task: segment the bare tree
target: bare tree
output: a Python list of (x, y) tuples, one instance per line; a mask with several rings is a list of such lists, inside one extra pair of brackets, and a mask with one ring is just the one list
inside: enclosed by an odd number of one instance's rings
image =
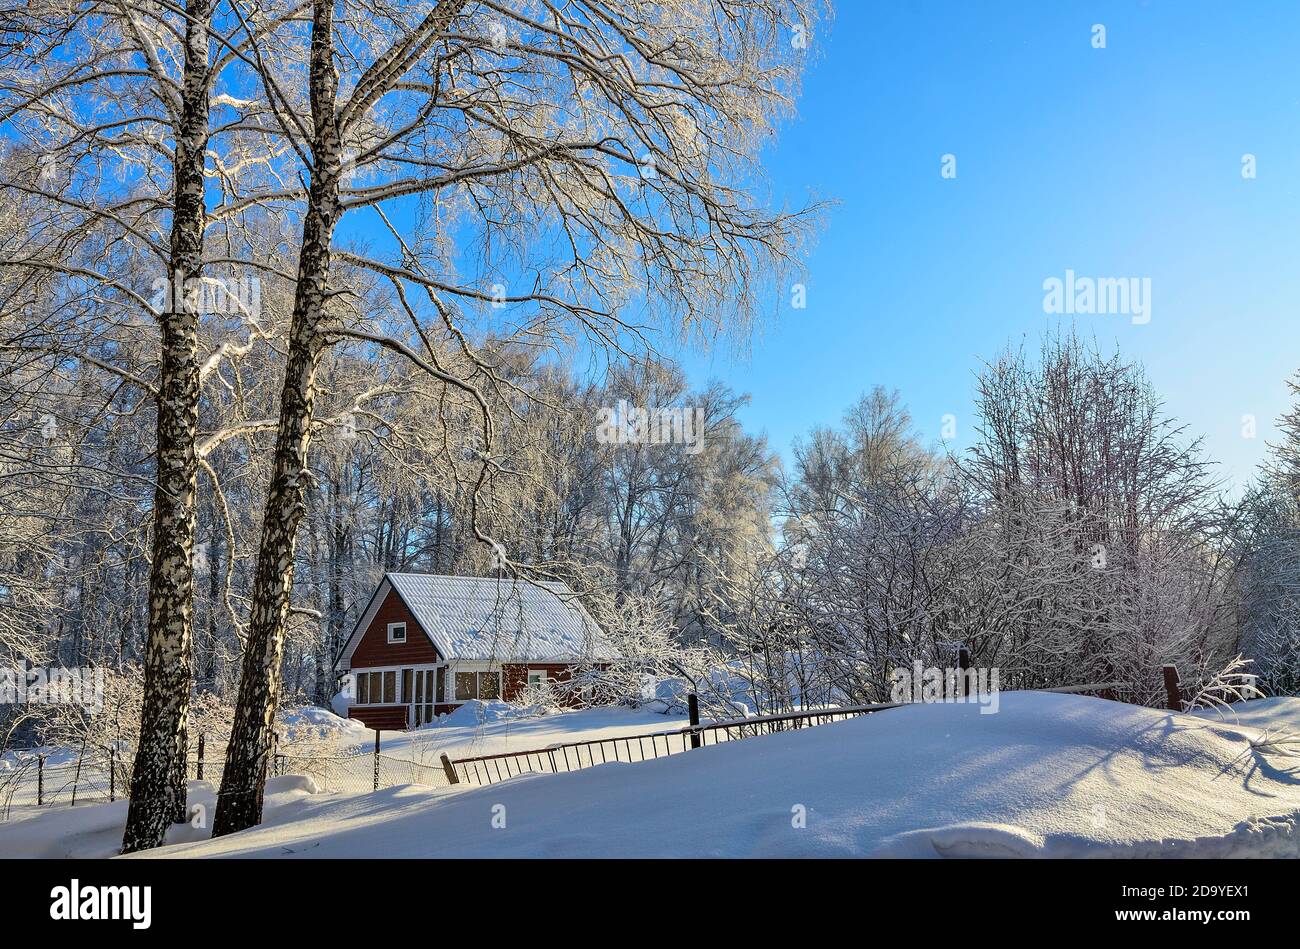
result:
[[(574, 327), (599, 345), (619, 349), (645, 335), (618, 312), (644, 297), (678, 326), (707, 334), (739, 328), (751, 318), (756, 295), (787, 258), (805, 218), (761, 211), (744, 194), (764, 130), (789, 110), (801, 53), (793, 33), (811, 28), (811, 14), (799, 2), (683, 0), (671, 3), (512, 5), (443, 0), (414, 20), (400, 10), (345, 7), (338, 22), (332, 3), (314, 4), (308, 73), (309, 118), (288, 114), (282, 124), (300, 129), (310, 176), (272, 482), (268, 495), (238, 707), (214, 833), (230, 833), (258, 822), (291, 595), (296, 534), (302, 515), (317, 366), (330, 340), (363, 338), (401, 351), (442, 383), (467, 394), (480, 406), (479, 472), (470, 490), (472, 535), (492, 545), (478, 521), (479, 494), (494, 469), (495, 424), (485, 391), (502, 389), (503, 377), (478, 353), (463, 326), (463, 308), (510, 307), (518, 334), (543, 345), (558, 345)], [(342, 286), (334, 260), (387, 277), (410, 324), (413, 347), (387, 333), (341, 324), (330, 305)], [(335, 251), (331, 245), (340, 215), (369, 208), (390, 228), (398, 253), (396, 263)], [(440, 214), (420, 236), (402, 235), (380, 207), (415, 196), (432, 201)], [(429, 332), (449, 336), (470, 365), (467, 375), (444, 370)], [(478, 254), (479, 271), (469, 282), (454, 275), (468, 245)], [(363, 187), (345, 181), (345, 167), (388, 177)], [(410, 286), (427, 302), (431, 319), (424, 320), (407, 294)], [(384, 50), (362, 67), (353, 51), (378, 45)]]
[[(202, 452), (196, 447), (202, 378), (225, 354), (200, 359), (201, 321), (210, 293), (204, 258), (214, 88), (224, 73), (246, 62), (245, 22), (237, 9), (228, 8), (221, 23), (216, 0), (130, 4), (110, 0), (79, 5), (51, 3), (5, 12), (13, 44), (5, 49), (4, 115), (40, 146), (37, 177), (7, 178), (2, 187), (38, 202), (63, 227), (33, 238), (26, 253), (6, 260), (6, 267), (57, 274), (72, 294), (88, 283), (98, 319), (105, 317), (98, 294), (115, 294), (135, 318), (157, 320), (156, 364), (139, 373), (122, 367), (123, 349), (100, 361), (61, 338), (32, 347), (60, 357), (76, 356), (150, 393), (156, 406), (154, 491), (140, 744), (136, 751), (124, 848), (127, 852), (160, 844), (168, 822), (184, 818), (187, 708), (191, 689), (195, 499)], [(254, 109), (224, 128), (230, 148), (214, 152), (218, 184), (230, 189), (256, 161), (244, 162)], [(151, 293), (140, 286), (139, 274), (158, 271), (166, 273)], [(246, 104), (221, 91), (220, 109)], [(84, 250), (86, 260), (69, 259), (68, 250)]]

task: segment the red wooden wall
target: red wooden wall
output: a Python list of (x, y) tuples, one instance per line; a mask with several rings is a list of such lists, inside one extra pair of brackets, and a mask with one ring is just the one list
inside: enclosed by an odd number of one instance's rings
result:
[[(390, 589), (353, 653), (351, 660), (352, 669), (437, 663), (440, 659), (436, 650), (396, 591)], [(388, 644), (387, 639), (387, 625), (392, 622), (407, 622), (407, 635), (405, 644)]]

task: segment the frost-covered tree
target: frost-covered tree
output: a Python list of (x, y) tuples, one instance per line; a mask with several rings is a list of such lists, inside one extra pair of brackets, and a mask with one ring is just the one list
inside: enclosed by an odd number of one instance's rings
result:
[[(0, 53), (0, 111), (16, 131), (31, 168), (0, 183), (6, 195), (36, 209), (30, 239), (4, 266), (56, 277), (64, 326), (40, 339), (19, 340), (15, 349), (88, 362), (151, 395), (155, 421), (152, 512), (141, 738), (136, 752), (124, 849), (128, 851), (158, 844), (169, 821), (183, 817), (186, 706), (190, 695), (195, 503), (201, 456), (197, 443), (201, 380), (226, 354), (220, 348), (205, 357), (200, 349), (209, 301), (234, 302), (254, 326), (258, 315), (216, 278), (222, 273), (248, 280), (247, 259), (226, 255), (205, 259), (205, 239), (214, 225), (229, 239), (230, 227), (208, 213), (213, 191), (237, 195), (243, 181), (265, 166), (268, 153), (255, 102), (230, 94), (256, 80), (246, 68), (252, 40), (284, 14), (260, 12), (251, 23), (240, 10), (215, 0), (188, 0), (184, 5), (45, 2), (4, 10), (5, 44)], [(145, 359), (112, 329), (117, 321), (148, 342)], [(79, 342), (114, 337), (103, 359)]]
[[(671, 327), (701, 336), (742, 331), (763, 295), (776, 301), (775, 283), (804, 226), (803, 215), (769, 213), (749, 197), (762, 137), (790, 109), (804, 43), (813, 15), (799, 0), (632, 2), (614, 8), (581, 0), (562, 8), (530, 2), (507, 6), (443, 0), (424, 10), (318, 2), (311, 9), (305, 96), (272, 97), (304, 165), (303, 227), (271, 485), (267, 496), (237, 713), (214, 833), (243, 829), (259, 820), (291, 593), (319, 366), (324, 349), (336, 339), (364, 339), (400, 352), (441, 383), (474, 399), (479, 409), (478, 474), (470, 485), (471, 531), (479, 542), (494, 544), (477, 519), (482, 488), (495, 467), (498, 422), (484, 393), (505, 383), (465, 330), (473, 318), (546, 346), (581, 335), (603, 349), (639, 344), (644, 330), (629, 314), (643, 304)], [(384, 327), (350, 322), (336, 305), (348, 268), (367, 270), (391, 281), (406, 327), (399, 335)], [(335, 249), (335, 228), (345, 213), (370, 212), (391, 231), (393, 251), (388, 259)], [(437, 211), (413, 228), (399, 228), (383, 208), (410, 207), (416, 198)], [(469, 361), (464, 374), (441, 366), (434, 333)]]

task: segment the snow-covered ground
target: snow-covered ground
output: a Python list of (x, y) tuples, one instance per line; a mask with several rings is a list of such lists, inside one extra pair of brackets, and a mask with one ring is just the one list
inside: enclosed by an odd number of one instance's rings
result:
[[(121, 845), (128, 804), (124, 799), (111, 803), (73, 807), (22, 808), (23, 818), (0, 824), (0, 857), (17, 858), (100, 858), (117, 856)], [(286, 776), (269, 779), (267, 786), (264, 815), (268, 824), (292, 818), (293, 805), (307, 797), (321, 797), (310, 779), (299, 776)], [(201, 805), (209, 822), (215, 806), (216, 787), (210, 782), (191, 781), (189, 791), (190, 809)], [(208, 837), (208, 829), (177, 824), (169, 829), (166, 838), (169, 843), (202, 840)]]
[[(682, 729), (689, 723), (686, 717), (666, 715), (649, 710), (624, 707), (604, 707), (541, 715), (500, 702), (471, 701), (433, 723), (411, 731), (381, 733), (381, 753), (418, 762), (436, 762), (444, 752), (451, 759), (546, 748), (558, 744)], [(350, 730), (338, 732), (339, 746), (362, 750), (372, 749), (374, 733), (353, 720), (336, 720), (345, 722)]]
[[(687, 725), (686, 717), (665, 715), (651, 709), (599, 708), (548, 715), (502, 702), (472, 702), (415, 731), (384, 731), (381, 736), (381, 782), (385, 785), (404, 783), (445, 784), (440, 755), (456, 758), (541, 749), (564, 743), (677, 730)], [(323, 790), (364, 791), (371, 786), (373, 771), (374, 730), (322, 708), (305, 707), (285, 710), (278, 718), (288, 735), (278, 750), (289, 756), (288, 769), (311, 774)], [(36, 816), (37, 776), (33, 762), (38, 752), (46, 756), (44, 787), (46, 800), (68, 805), (76, 784), (81, 806), (109, 798), (107, 773), (100, 762), (88, 762), (78, 771), (76, 749), (45, 747), (0, 755), (0, 822)], [(225, 749), (210, 739), (207, 746), (206, 777), (218, 782)], [(28, 762), (16, 788), (5, 785), (23, 759)]]
[(1211, 721), (1233, 723), (1251, 727), (1262, 731), (1300, 736), (1300, 714), (1297, 710), (1300, 705), (1300, 698), (1290, 697), (1270, 697), (1235, 704), (1227, 707), (1201, 710), (1191, 713)]
[[(1230, 713), (1184, 715), (1070, 695), (1007, 693), (997, 714), (981, 715), (977, 706), (917, 705), (814, 728), (733, 742), (639, 764), (610, 764), (562, 775), (524, 775), (491, 787), (444, 790), (405, 786), (362, 795), (310, 794), (308, 783), (282, 778), (269, 795), (266, 823), (252, 831), (212, 841), (190, 828), (179, 828), (177, 842), (143, 856), (351, 857), (480, 856), (1300, 856), (1300, 757), (1285, 733), (1300, 734), (1300, 699), (1274, 699), (1237, 706)], [(56, 811), (0, 828), (0, 855), (110, 853), (125, 811), (120, 804)], [(529, 740), (549, 735), (572, 737), (565, 722), (593, 716), (590, 710), (535, 721)]]

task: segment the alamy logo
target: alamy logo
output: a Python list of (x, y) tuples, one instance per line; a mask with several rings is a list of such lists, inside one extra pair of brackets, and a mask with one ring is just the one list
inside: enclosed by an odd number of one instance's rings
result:
[(51, 891), (50, 917), (54, 920), (130, 920), (136, 930), (148, 929), (151, 924), (151, 886), (82, 886), (75, 877), (68, 886), (56, 886)]
[(606, 407), (598, 409), (596, 438), (599, 443), (616, 445), (633, 444), (663, 445), (674, 444), (684, 445), (687, 453), (693, 455), (703, 449), (704, 413), (702, 408), (646, 408), (631, 405), (621, 398), (615, 408)]
[(69, 668), (55, 667), (0, 666), (0, 705), (73, 705), (96, 711), (102, 709), (105, 696), (105, 677), (103, 668), (89, 667)]
[(1151, 278), (1078, 277), (1073, 270), (1067, 270), (1064, 278), (1050, 277), (1042, 283), (1044, 292), (1043, 311), (1050, 314), (1129, 315), (1133, 324), (1138, 325), (1149, 323), (1151, 316)]
[(951, 668), (925, 667), (920, 660), (915, 660), (911, 667), (903, 666), (895, 668), (891, 674), (891, 701), (901, 704), (918, 703), (967, 703), (980, 705), (980, 714), (997, 713), (999, 706), (999, 670), (995, 668)]
[(166, 311), (210, 315), (237, 315), (256, 320), (261, 314), (261, 283), (259, 278), (250, 276), (236, 279), (225, 279), (209, 277), (193, 277), (183, 280), (170, 280), (163, 276), (153, 281), (150, 306), (158, 314)]

